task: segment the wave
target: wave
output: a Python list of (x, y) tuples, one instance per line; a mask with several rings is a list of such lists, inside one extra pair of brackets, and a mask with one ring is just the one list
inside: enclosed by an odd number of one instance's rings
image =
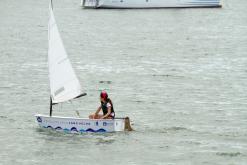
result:
[(236, 157), (241, 155), (241, 153), (239, 152), (217, 152), (216, 155), (226, 157)]

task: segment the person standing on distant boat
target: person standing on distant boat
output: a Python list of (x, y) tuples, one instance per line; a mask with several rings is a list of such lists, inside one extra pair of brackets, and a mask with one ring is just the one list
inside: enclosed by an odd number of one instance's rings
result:
[[(113, 119), (115, 118), (115, 114), (112, 102), (110, 98), (108, 98), (108, 95), (106, 91), (102, 91), (100, 95), (100, 99), (101, 105), (100, 105), (95, 113), (90, 115), (89, 118), (92, 119)], [(102, 109), (103, 115), (101, 115), (99, 114)]]

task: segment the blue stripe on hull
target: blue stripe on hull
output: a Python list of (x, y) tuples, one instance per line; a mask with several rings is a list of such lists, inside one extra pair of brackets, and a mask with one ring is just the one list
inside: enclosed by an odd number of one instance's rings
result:
[(65, 128), (63, 129), (60, 127), (53, 128), (52, 126), (48, 126), (46, 127), (44, 126), (43, 128), (53, 129), (57, 131), (59, 131), (63, 130), (63, 132), (68, 133), (75, 133), (80, 132), (78, 133), (92, 132), (96, 132), (94, 133), (101, 132), (107, 132), (105, 129), (101, 128), (97, 130), (95, 130), (91, 128), (85, 129), (87, 130), (82, 129), (78, 131), (75, 127), (73, 127), (70, 129)]

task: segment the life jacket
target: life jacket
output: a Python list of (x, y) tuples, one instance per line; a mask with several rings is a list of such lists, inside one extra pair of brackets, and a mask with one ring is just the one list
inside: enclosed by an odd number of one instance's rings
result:
[(110, 116), (114, 118), (115, 116), (115, 114), (113, 106), (108, 99), (105, 103), (101, 102), (101, 107), (104, 115), (106, 115), (108, 112), (107, 104), (110, 103), (111, 105), (111, 111)]

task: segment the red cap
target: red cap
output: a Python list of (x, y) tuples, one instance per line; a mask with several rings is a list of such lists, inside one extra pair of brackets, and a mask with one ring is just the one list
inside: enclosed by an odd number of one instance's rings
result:
[(108, 95), (106, 91), (102, 91), (100, 95), (100, 97), (106, 100), (108, 97)]

